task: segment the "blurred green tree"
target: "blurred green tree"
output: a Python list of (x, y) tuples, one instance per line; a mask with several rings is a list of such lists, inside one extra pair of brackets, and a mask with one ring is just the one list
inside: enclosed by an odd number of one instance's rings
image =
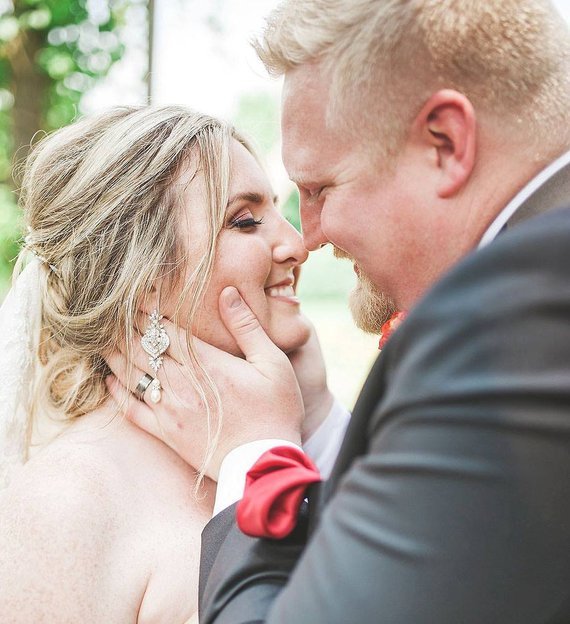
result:
[[(243, 132), (249, 137), (255, 137), (255, 145), (267, 159), (278, 145), (280, 129), (280, 116), (278, 100), (270, 94), (265, 92), (259, 92), (253, 93), (249, 92), (242, 95), (238, 103), (237, 110), (233, 118), (233, 122), (239, 130)], [(282, 213), (295, 228), (300, 232), (299, 199), (298, 192), (294, 189), (284, 200), (282, 206)]]
[(110, 68), (123, 55), (123, 46), (116, 32), (128, 8), (129, 0), (0, 0), (0, 289), (9, 277), (12, 263), (18, 248), (16, 241), (20, 235), (20, 226), (16, 195), (19, 179), (17, 163), (25, 158), (35, 134), (40, 130), (48, 131), (69, 124), (76, 116), (81, 98)]
[(279, 139), (280, 125), (280, 114), (277, 100), (268, 93), (264, 92), (247, 92), (240, 97), (235, 115), (233, 117), (233, 121), (237, 128), (250, 137), (255, 137), (257, 146), (266, 157), (273, 150)]

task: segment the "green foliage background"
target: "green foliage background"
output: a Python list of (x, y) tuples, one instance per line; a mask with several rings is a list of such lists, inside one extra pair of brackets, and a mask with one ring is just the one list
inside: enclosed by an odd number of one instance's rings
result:
[(0, 5), (0, 294), (6, 286), (18, 248), (17, 240), (21, 235), (21, 222), (17, 205), (18, 169), (17, 165), (26, 155), (35, 134), (40, 130), (49, 131), (69, 123), (78, 115), (78, 107), (82, 97), (95, 83), (107, 74), (110, 68), (123, 55), (123, 46), (116, 31), (123, 19), (128, 4), (128, 0), (105, 0), (97, 3), (97, 12), (91, 11), (87, 0), (14, 0)]

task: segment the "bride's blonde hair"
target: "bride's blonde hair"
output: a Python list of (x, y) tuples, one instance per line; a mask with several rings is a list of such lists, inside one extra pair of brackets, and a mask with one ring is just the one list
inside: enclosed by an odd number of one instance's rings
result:
[[(155, 283), (162, 279), (162, 288), (181, 288), (180, 301), (189, 301), (188, 328), (198, 307), (212, 270), (217, 236), (224, 222), (230, 174), (230, 143), (233, 137), (246, 144), (227, 123), (177, 106), (162, 107), (123, 107), (85, 118), (48, 136), (35, 147), (25, 166), (21, 199), (28, 231), (27, 247), (43, 260), (41, 295), (42, 304), (39, 361), (31, 404), (33, 414), (41, 410), (67, 422), (100, 407), (108, 395), (104, 379), (110, 373), (102, 354), (126, 345), (129, 356), (137, 311)], [(184, 282), (187, 245), (178, 235), (181, 218), (181, 170), (190, 166), (194, 175), (200, 171), (206, 182), (208, 210), (206, 251)], [(211, 436), (209, 448), (212, 452), (219, 432), (221, 414), (219, 398), (214, 384), (199, 363), (188, 340), (194, 383), (208, 409)], [(219, 416), (214, 424), (212, 419), (214, 412)], [(202, 469), (210, 457), (207, 452)]]

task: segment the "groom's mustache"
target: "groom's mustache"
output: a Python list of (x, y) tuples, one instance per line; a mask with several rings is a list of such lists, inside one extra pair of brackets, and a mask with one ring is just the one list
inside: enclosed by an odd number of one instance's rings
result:
[(340, 248), (337, 247), (333, 245), (333, 254), (335, 258), (340, 259), (346, 259), (354, 262), (354, 260), (352, 256)]

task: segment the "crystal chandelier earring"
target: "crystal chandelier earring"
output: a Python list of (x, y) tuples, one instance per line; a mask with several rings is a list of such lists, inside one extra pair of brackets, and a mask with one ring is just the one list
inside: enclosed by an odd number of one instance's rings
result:
[(163, 363), (163, 359), (162, 355), (168, 348), (170, 344), (170, 340), (168, 335), (160, 321), (163, 317), (159, 315), (158, 311), (154, 310), (150, 316), (149, 314), (150, 323), (145, 332), (141, 340), (142, 347), (149, 356), (149, 362), (150, 366), (155, 373), (155, 377), (150, 386), (151, 391), (150, 398), (153, 403), (158, 403), (161, 399), (161, 386), (160, 382), (156, 376)]

